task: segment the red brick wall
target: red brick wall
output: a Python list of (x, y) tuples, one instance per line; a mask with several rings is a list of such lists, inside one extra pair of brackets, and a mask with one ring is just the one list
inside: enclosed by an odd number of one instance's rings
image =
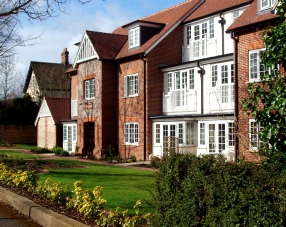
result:
[[(139, 161), (144, 159), (144, 82), (144, 62), (138, 58), (119, 63), (118, 73), (119, 91), (118, 103), (119, 109), (119, 119), (118, 124), (119, 128), (118, 139), (119, 149), (121, 157), (130, 157), (131, 155), (135, 155)], [(154, 48), (147, 55), (144, 59), (146, 60), (146, 86), (147, 90), (146, 99), (146, 116), (147, 120), (146, 137), (146, 159), (152, 152), (152, 122), (149, 118), (149, 115), (156, 114), (162, 114), (163, 74), (160, 68), (159, 70), (159, 65), (169, 65), (181, 63), (182, 59), (183, 31), (183, 26), (179, 26)], [(139, 146), (124, 145), (124, 122), (139, 122)], [(138, 73), (139, 79), (139, 97), (124, 98), (124, 76), (134, 73)]]
[(257, 30), (253, 31), (246, 31), (239, 34), (238, 51), (238, 107), (239, 107), (237, 119), (238, 119), (238, 128), (239, 128), (238, 132), (239, 139), (238, 158), (243, 159), (247, 161), (257, 161), (261, 159), (256, 152), (250, 150), (249, 143), (249, 119), (251, 119), (250, 114), (245, 114), (244, 110), (241, 105), (241, 102), (248, 97), (248, 93), (247, 89), (249, 82), (249, 51), (262, 48), (264, 47), (263, 44), (262, 30)]
[[(127, 158), (131, 156), (136, 156), (137, 160), (144, 160), (144, 64), (142, 60), (140, 60), (139, 58), (119, 63), (118, 70), (118, 106), (118, 145), (121, 158)], [(129, 122), (138, 122), (139, 126), (139, 145), (124, 145), (124, 124)], [(132, 97), (124, 97), (124, 76), (137, 73), (138, 72), (138, 96)]]
[(116, 63), (111, 61), (103, 61), (102, 64), (102, 148), (104, 149), (111, 145), (118, 152), (118, 144), (117, 137), (118, 129), (117, 131), (118, 125), (118, 109), (117, 98), (118, 94), (117, 77), (117, 70)]

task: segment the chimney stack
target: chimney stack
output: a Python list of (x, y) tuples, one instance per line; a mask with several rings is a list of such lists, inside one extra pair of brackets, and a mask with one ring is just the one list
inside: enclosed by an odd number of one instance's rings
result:
[(64, 48), (62, 53), (61, 54), (62, 65), (63, 64), (66, 66), (70, 65), (69, 64), (69, 51), (68, 53), (67, 48)]

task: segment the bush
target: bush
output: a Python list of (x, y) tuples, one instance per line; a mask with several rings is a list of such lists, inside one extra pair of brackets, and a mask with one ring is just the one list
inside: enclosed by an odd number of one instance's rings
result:
[(34, 190), (35, 193), (39, 195), (44, 196), (51, 199), (52, 201), (56, 201), (60, 204), (66, 204), (67, 200), (71, 198), (72, 196), (72, 192), (69, 188), (69, 184), (64, 187), (62, 187), (60, 182), (58, 182), (51, 184), (51, 180), (49, 177), (45, 182), (44, 184), (39, 183), (35, 189)]
[(62, 147), (56, 146), (52, 149), (52, 151), (53, 153), (58, 156), (69, 156), (69, 152), (65, 151)]
[(78, 210), (79, 212), (84, 214), (85, 216), (96, 217), (99, 213), (104, 207), (104, 204), (107, 202), (101, 197), (102, 195), (102, 189), (99, 185), (92, 190), (94, 191), (88, 190), (84, 190), (82, 187), (82, 181), (78, 181), (74, 183), (75, 190), (75, 198), (71, 198), (68, 200), (67, 207), (70, 208), (74, 208)]
[(279, 226), (285, 226), (286, 222), (286, 173), (277, 169), (273, 168), (269, 171), (269, 167), (262, 164), (247, 163), (243, 162), (239, 164), (226, 162), (221, 157), (205, 156), (200, 158), (193, 155), (174, 154), (167, 156), (161, 160), (157, 175), (155, 198), (156, 206), (156, 215), (153, 221), (153, 226)]
[(1, 165), (0, 163), (0, 181), (2, 181), (6, 183), (11, 184), (19, 188), (23, 188), (31, 191), (36, 184), (39, 177), (33, 172), (20, 170), (15, 171), (2, 163)]

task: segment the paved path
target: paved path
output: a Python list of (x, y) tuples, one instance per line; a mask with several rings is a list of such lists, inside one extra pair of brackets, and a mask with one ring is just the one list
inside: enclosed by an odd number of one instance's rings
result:
[(20, 213), (12, 207), (2, 202), (0, 202), (0, 226), (3, 227), (38, 227), (42, 226), (40, 225), (36, 222)]

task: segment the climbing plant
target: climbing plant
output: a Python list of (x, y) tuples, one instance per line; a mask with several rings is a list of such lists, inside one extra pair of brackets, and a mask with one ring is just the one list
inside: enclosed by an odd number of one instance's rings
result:
[(250, 83), (248, 87), (249, 97), (242, 102), (245, 111), (250, 112), (260, 126), (259, 138), (262, 143), (261, 150), (263, 154), (269, 157), (275, 156), (275, 154), (284, 153), (286, 149), (286, 78), (283, 72), (286, 68), (286, 25), (285, 20), (286, 0), (280, 0), (280, 3), (277, 7), (275, 12), (281, 17), (275, 25), (264, 31), (263, 35), (265, 48), (266, 48), (261, 57), (261, 62), (264, 66), (266, 71), (265, 75), (260, 75), (260, 82)]

